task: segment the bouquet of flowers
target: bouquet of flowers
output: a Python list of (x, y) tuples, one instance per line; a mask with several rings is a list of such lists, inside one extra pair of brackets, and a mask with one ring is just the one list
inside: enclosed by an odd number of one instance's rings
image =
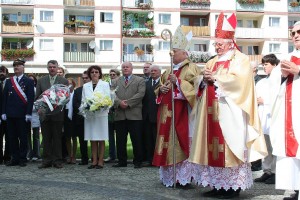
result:
[(53, 84), (48, 90), (44, 91), (34, 103), (35, 108), (38, 112), (41, 117), (48, 115), (54, 114), (62, 110), (65, 105), (69, 102), (70, 96), (70, 92), (69, 87), (62, 84)]
[(110, 97), (106, 95), (101, 94), (101, 93), (97, 91), (93, 93), (93, 97), (89, 98), (83, 99), (80, 107), (79, 108), (79, 114), (80, 114), (86, 118), (90, 116), (94, 116), (97, 111), (99, 111), (101, 112), (109, 109), (112, 105), (112, 101)]

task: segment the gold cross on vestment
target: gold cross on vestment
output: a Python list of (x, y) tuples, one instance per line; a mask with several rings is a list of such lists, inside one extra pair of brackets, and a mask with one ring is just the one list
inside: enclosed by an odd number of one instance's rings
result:
[(156, 151), (158, 155), (162, 155), (163, 151), (163, 149), (168, 148), (168, 142), (164, 142), (164, 136), (162, 136), (160, 135), (157, 141)]
[(209, 151), (213, 153), (212, 154), (213, 160), (217, 160), (219, 157), (219, 153), (224, 152), (224, 144), (219, 144), (219, 137), (213, 137), (212, 142), (213, 143), (209, 144)]
[(208, 114), (212, 114), (213, 116), (213, 121), (218, 121), (218, 102), (217, 100), (213, 100), (212, 105), (213, 106), (208, 107)]
[(168, 105), (164, 104), (166, 105), (163, 105), (162, 112), (160, 116), (160, 119), (162, 120), (160, 120), (162, 124), (165, 124), (167, 120), (168, 117), (172, 117), (172, 111), (170, 110), (168, 110)]

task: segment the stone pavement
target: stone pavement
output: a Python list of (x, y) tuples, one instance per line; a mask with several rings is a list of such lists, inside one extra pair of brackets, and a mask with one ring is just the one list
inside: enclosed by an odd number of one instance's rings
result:
[[(127, 168), (112, 168), (112, 164), (106, 164), (103, 169), (87, 169), (87, 166), (71, 165), (64, 165), (63, 169), (50, 168), (44, 169), (38, 169), (37, 167), (40, 162), (29, 162), (27, 167), (7, 167), (0, 164), (0, 199), (37, 199), (41, 200), (45, 199), (49, 200), (70, 199), (99, 199), (103, 200), (108, 199), (131, 199), (129, 200), (140, 199), (152, 200), (159, 199), (173, 199), (177, 200), (184, 199), (212, 199), (202, 197), (201, 193), (210, 189), (208, 188), (201, 188), (194, 185), (188, 189), (179, 189), (167, 188), (162, 185), (159, 180), (158, 168), (153, 167), (147, 168), (134, 169), (132, 164), (129, 164)], [(240, 197), (235, 199), (248, 199), (279, 200), (291, 193), (280, 190), (275, 190), (273, 185), (261, 184), (255, 183), (251, 189), (241, 192)], [(262, 170), (253, 174), (254, 178), (261, 176)]]

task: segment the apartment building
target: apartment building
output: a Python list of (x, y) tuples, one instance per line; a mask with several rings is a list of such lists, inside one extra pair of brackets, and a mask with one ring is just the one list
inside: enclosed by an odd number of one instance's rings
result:
[(249, 56), (251, 61), (260, 63), (261, 57), (269, 53), (274, 53), (280, 58), (292, 51), (293, 45), (289, 36), (289, 30), (295, 21), (300, 21), (300, 9), (298, 0), (53, 0), (49, 1), (41, 0), (1, 0), (0, 14), (2, 14), (0, 31), (1, 55), (1, 64), (11, 68), (13, 58), (23, 57), (26, 61), (26, 73), (35, 73), (40, 74), (47, 73), (46, 64), (48, 60), (55, 59), (67, 69), (68, 73), (77, 76), (91, 65), (96, 64), (102, 66), (104, 73), (108, 73), (109, 69), (119, 67), (122, 62), (129, 61), (133, 63), (135, 67), (134, 73), (141, 74), (143, 63), (152, 62), (165, 67), (169, 66), (170, 60), (169, 52), (170, 42), (162, 39), (161, 33), (164, 28), (174, 32), (179, 24), (187, 34), (191, 30), (193, 34), (191, 49), (191, 57), (199, 66), (203, 66), (209, 57), (214, 54), (213, 42), (215, 25), (218, 15), (222, 10), (226, 15), (233, 12), (237, 14), (238, 24), (236, 31), (236, 41), (241, 51)]

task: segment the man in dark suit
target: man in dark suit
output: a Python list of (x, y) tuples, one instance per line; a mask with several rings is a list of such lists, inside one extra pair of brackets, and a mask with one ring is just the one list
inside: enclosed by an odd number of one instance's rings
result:
[(116, 88), (116, 95), (114, 103), (115, 111), (116, 138), (117, 154), (118, 160), (118, 164), (113, 165), (113, 167), (127, 167), (127, 137), (129, 131), (133, 148), (134, 160), (133, 160), (135, 168), (140, 168), (142, 162), (143, 156), (141, 148), (142, 118), (142, 100), (145, 93), (145, 82), (143, 78), (137, 76), (132, 74), (133, 68), (132, 64), (129, 62), (124, 62), (122, 65), (122, 74), (124, 75), (112, 83), (112, 88)]
[[(39, 168), (47, 168), (52, 166), (56, 168), (62, 168), (62, 140), (61, 142), (62, 136), (62, 130), (64, 117), (64, 113), (60, 111), (58, 113), (46, 116), (45, 119), (41, 120), (41, 129), (43, 136), (44, 147), (43, 152), (43, 161)], [(50, 88), (54, 84), (59, 84), (68, 85), (68, 80), (61, 76), (57, 76), (58, 62), (55, 60), (50, 60), (47, 64), (48, 72), (49, 70), (49, 75), (44, 76), (37, 81), (36, 92), (36, 99), (46, 90)]]
[(154, 90), (160, 86), (160, 81), (161, 71), (160, 67), (156, 65), (151, 65), (150, 70), (151, 78), (146, 83), (146, 90), (145, 95), (143, 99), (143, 109), (142, 109), (144, 129), (142, 138), (143, 140), (143, 146), (145, 147), (144, 156), (145, 158), (146, 156), (146, 162), (144, 162), (142, 166), (149, 167), (147, 166), (152, 166), (152, 162), (155, 146), (157, 131), (157, 112), (158, 106), (156, 103), (156, 96), (154, 92)]
[(33, 80), (29, 78), (24, 75), (24, 67), (25, 61), (18, 59), (13, 62), (13, 67), (15, 75), (9, 79), (7, 79), (3, 92), (2, 113), (2, 119), (7, 121), (7, 129), (9, 137), (9, 142), (11, 154), (11, 161), (5, 165), (8, 166), (14, 166), (19, 165), (22, 167), (26, 166), (27, 158), (26, 159), (27, 151), (27, 127), (26, 122), (30, 122), (31, 120), (32, 111), (34, 98), (34, 84)]
[(152, 64), (153, 63), (146, 62), (148, 63), (144, 63), (143, 70), (144, 76), (142, 77), (146, 80), (144, 81), (148, 81), (151, 77), (150, 72), (150, 68)]
[[(5, 164), (10, 161), (10, 160), (9, 141), (7, 131), (7, 125), (6, 121), (5, 121), (2, 120), (1, 124), (0, 122), (0, 164)], [(8, 75), (8, 70), (5, 66), (1, 66), (0, 69), (0, 113), (2, 116), (2, 107), (3, 95), (3, 91), (6, 81), (6, 79)], [(4, 153), (3, 150), (3, 138), (5, 135), (5, 142)]]
[[(74, 92), (73, 99), (73, 124), (76, 134), (79, 138), (80, 147), (81, 157), (81, 163), (80, 161), (79, 165), (87, 165), (88, 163), (88, 158), (87, 141), (84, 140), (84, 117), (81, 115), (79, 115), (79, 108), (81, 104), (82, 96), (82, 92), (83, 86), (80, 86), (82, 87), (78, 87)], [(84, 71), (82, 75), (83, 82), (84, 84), (90, 81), (87, 71)]]

